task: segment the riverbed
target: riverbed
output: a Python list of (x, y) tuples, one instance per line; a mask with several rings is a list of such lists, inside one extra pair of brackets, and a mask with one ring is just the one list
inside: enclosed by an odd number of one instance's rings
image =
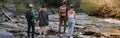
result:
[[(120, 25), (120, 20), (118, 20), (110, 18), (100, 18), (92, 16), (88, 16), (87, 14), (83, 13), (78, 13), (77, 16), (74, 31), (74, 35), (73, 33), (74, 37), (75, 38), (107, 38), (111, 36), (112, 35), (118, 35), (119, 37), (120, 34), (120, 30), (119, 32), (120, 27), (119, 29)], [(15, 38), (26, 38), (27, 25), (25, 21), (27, 20), (24, 18), (26, 16), (22, 16), (22, 18), (16, 18), (18, 22), (16, 23), (10, 22), (6, 22), (2, 23), (1, 28), (2, 29), (4, 29), (13, 34)], [(49, 17), (49, 26), (47, 26), (47, 29), (50, 30), (52, 29), (54, 31), (58, 31), (59, 19), (59, 15), (57, 14), (50, 14)], [(49, 38), (60, 38), (53, 32), (49, 32), (48, 35)], [(37, 23), (36, 22), (36, 26), (35, 29), (36, 27), (36, 32), (39, 31), (39, 27)], [(67, 38), (67, 34), (65, 35), (61, 35), (61, 37), (66, 38)], [(13, 25), (9, 27), (3, 27), (6, 25)], [(39, 35), (36, 34), (35, 37), (38, 38)], [(89, 34), (89, 32), (92, 32), (94, 34)], [(67, 28), (66, 32), (66, 34), (68, 30)], [(88, 34), (85, 33), (88, 32)], [(63, 29), (62, 30), (63, 32)], [(15, 32), (16, 31), (18, 32)]]

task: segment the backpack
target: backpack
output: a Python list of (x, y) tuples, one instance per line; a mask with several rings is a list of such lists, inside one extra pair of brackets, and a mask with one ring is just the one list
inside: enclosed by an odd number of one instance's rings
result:
[(67, 12), (66, 7), (62, 7), (61, 5), (60, 10), (61, 10), (60, 13), (61, 16), (66, 16), (66, 10)]
[(27, 20), (32, 20), (32, 13), (31, 15), (32, 11), (31, 10), (27, 10), (26, 12), (26, 16)]

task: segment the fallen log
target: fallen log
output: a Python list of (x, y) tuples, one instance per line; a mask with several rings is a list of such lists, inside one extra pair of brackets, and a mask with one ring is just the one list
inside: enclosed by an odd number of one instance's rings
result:
[(2, 10), (0, 10), (3, 14), (4, 15), (9, 19), (12, 21), (15, 21), (13, 19)]

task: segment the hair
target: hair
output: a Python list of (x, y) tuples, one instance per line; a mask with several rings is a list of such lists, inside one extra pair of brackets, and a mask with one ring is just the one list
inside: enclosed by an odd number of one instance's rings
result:
[(74, 5), (72, 4), (71, 3), (70, 8), (74, 8)]
[(67, 4), (67, 2), (65, 1), (63, 1), (63, 4)]
[(41, 6), (40, 10), (38, 11), (47, 11), (46, 7), (45, 6)]
[(42, 8), (46, 8), (45, 7), (43, 4)]

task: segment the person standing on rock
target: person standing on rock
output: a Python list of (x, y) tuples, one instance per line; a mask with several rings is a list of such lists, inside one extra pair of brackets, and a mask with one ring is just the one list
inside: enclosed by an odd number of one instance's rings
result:
[[(47, 32), (47, 29), (46, 26), (48, 26), (49, 25), (49, 22), (48, 22), (49, 21), (49, 18), (48, 18), (48, 12), (45, 6), (42, 6), (41, 9), (39, 11), (38, 19), (39, 21), (38, 22), (39, 22), (40, 30), (39, 30), (40, 36), (42, 35), (42, 37), (47, 37), (45, 35), (48, 34), (46, 33)], [(42, 34), (43, 34), (43, 35)]]
[[(28, 26), (27, 37), (30, 38), (30, 34), (32, 38), (34, 38), (35, 28), (35, 11), (33, 9), (33, 4), (29, 4), (28, 10), (26, 12), (26, 16), (28, 24)], [(32, 33), (31, 31), (32, 29)]]
[(66, 29), (67, 17), (67, 9), (68, 11), (66, 4), (68, 3), (65, 1), (63, 1), (63, 5), (61, 7), (60, 5), (59, 16), (59, 22), (60, 20), (59, 25), (59, 32), (57, 33), (58, 35), (61, 34), (61, 26), (64, 26), (64, 30), (63, 33), (65, 33)]
[(70, 38), (74, 38), (72, 36), (74, 29), (75, 22), (76, 14), (76, 13), (73, 9), (74, 6), (72, 5), (70, 5), (70, 10), (67, 12), (68, 16), (68, 33), (70, 37)]

